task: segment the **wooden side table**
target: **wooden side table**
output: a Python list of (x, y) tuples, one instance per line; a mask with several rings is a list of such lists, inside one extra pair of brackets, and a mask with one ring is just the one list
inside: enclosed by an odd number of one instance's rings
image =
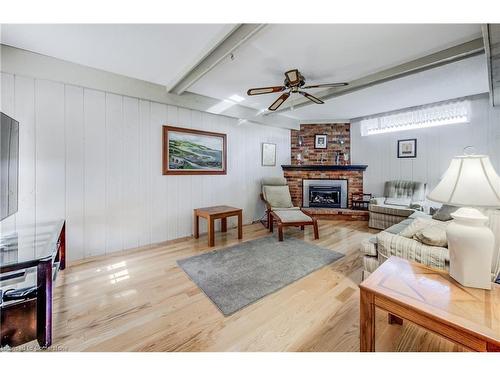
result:
[(369, 276), (360, 286), (361, 293), (360, 302), (360, 351), (375, 351), (375, 307), (382, 309), (389, 313), (389, 323), (402, 322), (401, 319), (406, 319), (424, 328), (473, 351), (500, 351), (500, 285), (492, 283), (491, 291), (464, 287), (451, 278), (446, 272), (430, 268), (421, 264), (395, 257), (391, 257)]
[(194, 209), (194, 237), (199, 239), (199, 217), (203, 217), (207, 220), (208, 242), (209, 246), (215, 246), (215, 220), (221, 219), (221, 232), (227, 232), (227, 217), (238, 216), (238, 239), (242, 239), (242, 209), (223, 205), (220, 206), (216, 206)]

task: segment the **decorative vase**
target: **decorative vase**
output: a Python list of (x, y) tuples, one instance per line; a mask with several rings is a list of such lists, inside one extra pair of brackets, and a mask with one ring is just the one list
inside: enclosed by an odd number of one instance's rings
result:
[(464, 286), (491, 290), (491, 268), (494, 245), (494, 234), (486, 225), (488, 218), (477, 209), (462, 207), (451, 215), (455, 220), (447, 226), (446, 231), (450, 256), (450, 276)]

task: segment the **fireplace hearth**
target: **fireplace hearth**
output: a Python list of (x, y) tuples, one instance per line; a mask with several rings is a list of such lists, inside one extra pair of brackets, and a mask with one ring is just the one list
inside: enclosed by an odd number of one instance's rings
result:
[(340, 186), (324, 185), (323, 186), (311, 185), (309, 188), (309, 207), (317, 207), (340, 208), (341, 206), (341, 196), (342, 192)]

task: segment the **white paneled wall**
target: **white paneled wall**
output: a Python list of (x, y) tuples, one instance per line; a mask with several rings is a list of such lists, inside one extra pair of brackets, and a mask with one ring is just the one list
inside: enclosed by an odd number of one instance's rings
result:
[[(496, 170), (500, 173), (500, 109), (492, 109), (486, 96), (472, 98), (471, 106), (472, 116), (470, 124), (452, 125), (431, 128), (374, 135), (362, 137), (360, 133), (359, 123), (353, 122), (351, 126), (351, 148), (353, 164), (367, 164), (368, 167), (364, 175), (364, 191), (378, 195), (383, 194), (383, 186), (385, 181), (395, 179), (404, 179), (428, 182), (428, 189), (434, 188), (447, 168), (453, 156), (463, 154), (464, 147), (471, 146), (476, 147), (476, 153), (488, 154)], [(397, 159), (397, 140), (417, 137), (417, 159)]]
[[(225, 117), (50, 81), (1, 73), (1, 110), (20, 121), (20, 177), (19, 212), (1, 223), (2, 232), (10, 232), (20, 225), (31, 225), (37, 220), (67, 219), (68, 256), (71, 261), (192, 235), (192, 208), (218, 204), (226, 204), (243, 207), (245, 224), (257, 219), (263, 214), (263, 207), (259, 199), (259, 183), (263, 176), (282, 176), (281, 165), (290, 162), (290, 130), (251, 124), (238, 125), (237, 120)], [(220, 176), (162, 176), (162, 128), (164, 124), (226, 133), (228, 141), (228, 174)], [(277, 167), (261, 167), (261, 142), (277, 143)]]

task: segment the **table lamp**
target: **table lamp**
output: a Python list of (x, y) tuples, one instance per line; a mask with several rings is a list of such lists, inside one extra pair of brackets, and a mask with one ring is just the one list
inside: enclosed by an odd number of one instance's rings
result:
[(450, 258), (450, 276), (464, 286), (486, 289), (491, 289), (491, 268), (495, 239), (492, 231), (486, 225), (488, 218), (476, 208), (500, 208), (500, 179), (491, 164), (488, 156), (483, 155), (465, 154), (467, 155), (454, 157), (440, 182), (436, 187), (427, 197), (430, 200), (454, 206), (461, 206), (458, 210), (451, 214), (454, 220), (446, 228)]

